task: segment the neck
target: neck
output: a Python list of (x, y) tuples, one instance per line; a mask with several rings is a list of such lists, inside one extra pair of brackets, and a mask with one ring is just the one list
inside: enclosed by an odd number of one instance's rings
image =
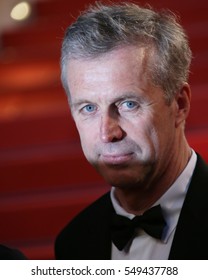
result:
[(170, 161), (167, 160), (166, 166), (162, 168), (160, 172), (156, 171), (157, 175), (152, 174), (142, 183), (137, 186), (135, 186), (128, 188), (122, 188), (116, 187), (115, 194), (117, 199), (122, 207), (128, 212), (136, 215), (140, 215), (144, 213), (148, 209), (168, 190), (177, 178), (182, 172), (186, 166), (191, 156), (191, 150), (186, 141), (183, 149), (177, 149), (178, 153), (175, 152), (169, 155)]

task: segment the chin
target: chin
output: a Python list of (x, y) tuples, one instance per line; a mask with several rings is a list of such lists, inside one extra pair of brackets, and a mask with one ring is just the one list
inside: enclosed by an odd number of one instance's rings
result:
[(100, 174), (105, 180), (109, 185), (120, 188), (133, 188), (137, 187), (143, 183), (147, 177), (148, 174), (146, 172), (137, 170), (136, 172), (130, 169), (130, 170), (127, 168), (122, 170), (120, 169), (115, 169), (115, 168), (112, 170), (98, 170), (98, 171)]
[(153, 165), (150, 163), (134, 161), (130, 162), (124, 162), (117, 164), (109, 164), (102, 162), (95, 162), (88, 160), (90, 163), (109, 185), (122, 188), (128, 188), (137, 186), (144, 183), (149, 178), (152, 168), (153, 170)]

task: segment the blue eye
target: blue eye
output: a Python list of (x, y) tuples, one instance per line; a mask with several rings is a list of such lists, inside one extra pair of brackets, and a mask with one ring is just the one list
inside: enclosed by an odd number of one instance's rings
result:
[(92, 104), (90, 104), (86, 105), (83, 109), (85, 110), (85, 112), (91, 113), (92, 111), (93, 113), (96, 108), (96, 106)]
[(126, 103), (126, 107), (128, 107), (130, 109), (134, 108), (136, 105), (134, 101), (126, 101), (128, 102), (124, 102)]
[(122, 103), (122, 106), (123, 110), (131, 110), (135, 108), (136, 106), (137, 108), (137, 103), (133, 101), (126, 101)]

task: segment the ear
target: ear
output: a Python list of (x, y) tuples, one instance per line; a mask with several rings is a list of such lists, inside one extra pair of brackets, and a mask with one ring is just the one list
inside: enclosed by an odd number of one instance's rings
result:
[(188, 83), (184, 83), (184, 84), (180, 90), (176, 95), (175, 97), (176, 107), (176, 115), (175, 126), (177, 127), (184, 123), (188, 116), (190, 109), (191, 96), (191, 92), (190, 87)]

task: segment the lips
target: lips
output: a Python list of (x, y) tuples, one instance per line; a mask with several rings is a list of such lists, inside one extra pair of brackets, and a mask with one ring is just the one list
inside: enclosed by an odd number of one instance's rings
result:
[(127, 154), (104, 154), (100, 156), (101, 160), (106, 164), (113, 165), (119, 165), (127, 163), (132, 159), (133, 155), (133, 153), (129, 153)]

